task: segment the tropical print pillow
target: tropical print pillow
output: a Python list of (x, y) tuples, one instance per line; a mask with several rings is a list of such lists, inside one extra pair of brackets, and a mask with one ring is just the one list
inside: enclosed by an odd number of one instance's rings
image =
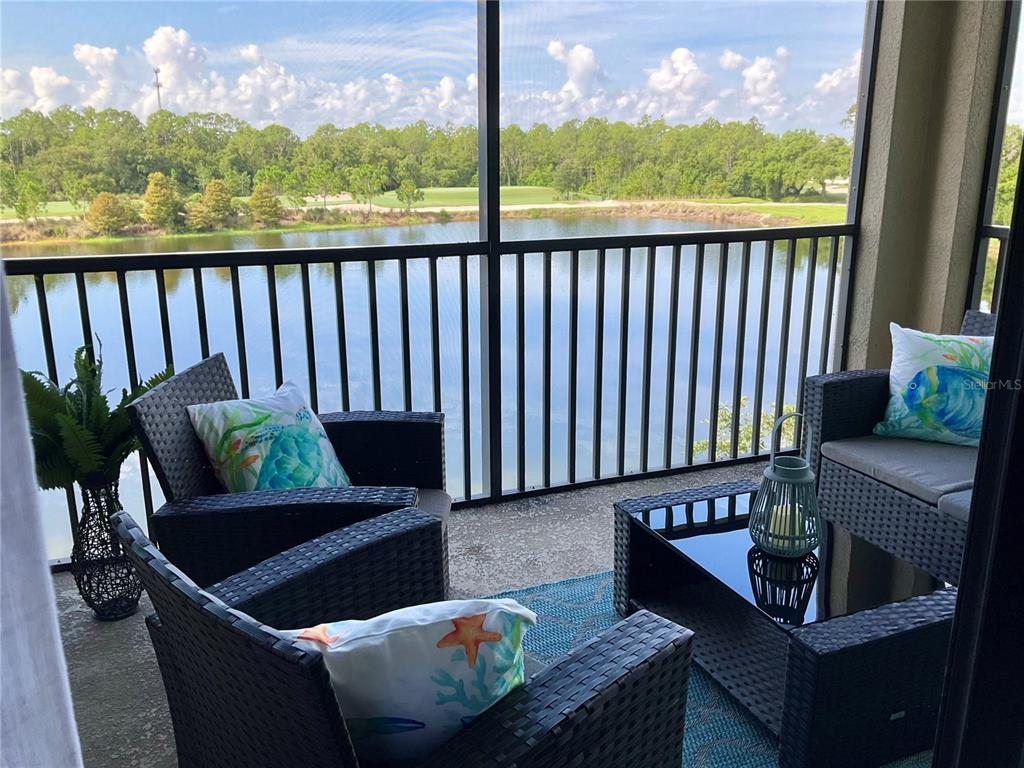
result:
[(307, 487), (335, 487), (352, 485), (320, 423), (307, 405), (299, 387), (286, 381), (273, 396), (246, 400), (235, 400), (188, 406), (187, 411), (196, 433), (202, 443), (218, 479), (228, 492)]
[(911, 438), (956, 444), (977, 446), (979, 441), (991, 361), (992, 337), (937, 335), (904, 328), (891, 322), (893, 356), (890, 371), (890, 397), (884, 420), (874, 427), (875, 435)]
[(524, 681), (523, 634), (536, 620), (535, 614), (509, 598), (448, 601), (404, 608), (367, 620), (340, 621), (297, 630), (278, 630), (279, 634), (322, 653), (339, 703), (360, 762), (399, 764), (422, 760), (477, 716)]

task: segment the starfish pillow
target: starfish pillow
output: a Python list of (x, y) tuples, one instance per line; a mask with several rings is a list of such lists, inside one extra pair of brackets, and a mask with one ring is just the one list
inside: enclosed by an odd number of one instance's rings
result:
[(535, 623), (537, 615), (510, 599), (479, 600), (441, 602), (400, 609), (369, 620), (338, 621), (304, 629), (277, 632), (305, 647), (322, 653), (348, 730), (361, 762), (396, 764), (422, 759), (524, 680), (522, 637), (528, 626)]

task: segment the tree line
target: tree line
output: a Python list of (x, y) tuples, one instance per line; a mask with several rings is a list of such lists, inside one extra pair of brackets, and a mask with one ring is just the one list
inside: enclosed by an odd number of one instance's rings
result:
[[(328, 187), (352, 185), (352, 172), (363, 165), (375, 169), (384, 188), (395, 189), (405, 179), (421, 187), (472, 186), (477, 178), (477, 132), (474, 127), (436, 126), (421, 122), (394, 128), (364, 123), (344, 128), (324, 123), (304, 139), (278, 123), (258, 129), (228, 114), (154, 112), (143, 122), (130, 111), (77, 109), (65, 106), (48, 114), (27, 110), (0, 123), (0, 160), (8, 171), (32, 173), (52, 200), (73, 193), (76, 182), (96, 192), (143, 194), (151, 171), (166, 174), (182, 195), (201, 193), (208, 181), (219, 177), (236, 197), (248, 195), (260, 180), (315, 196)], [(568, 194), (634, 197), (654, 196), (745, 195), (778, 199), (848, 172), (850, 143), (841, 137), (802, 129), (774, 135), (757, 121), (720, 123), (712, 119), (693, 127), (646, 119), (633, 124), (592, 118), (568, 121), (554, 128), (540, 123), (526, 130), (515, 125), (504, 128), (501, 137), (501, 169), (503, 184), (553, 186)]]
[[(285, 195), (302, 208), (311, 197), (325, 205), (330, 197), (345, 191), (365, 203), (384, 190), (395, 190), (407, 208), (422, 198), (423, 187), (475, 186), (477, 182), (477, 128), (420, 123), (391, 128), (365, 123), (343, 128), (324, 123), (303, 139), (279, 123), (258, 128), (228, 114), (154, 112), (143, 122), (130, 111), (63, 107), (46, 114), (28, 109), (0, 123), (0, 201), (26, 219), (39, 214), (46, 201), (64, 200), (84, 212), (103, 192), (106, 208), (127, 208), (117, 213), (130, 217), (128, 199), (144, 195), (155, 177), (159, 194), (177, 196), (175, 222), (183, 226), (189, 221), (199, 229), (220, 222), (224, 199), (257, 196), (266, 220), (280, 215), (268, 198)], [(773, 134), (756, 120), (721, 122), (711, 119), (697, 125), (671, 125), (661, 120), (644, 119), (632, 124), (591, 117), (557, 125), (507, 126), (500, 135), (500, 175), (504, 185), (551, 186), (565, 198), (584, 196), (630, 199), (743, 196), (773, 200), (826, 192), (826, 181), (849, 175), (851, 143), (841, 136), (802, 129)], [(1007, 126), (995, 221), (1008, 211), (1020, 148), (1020, 127)]]

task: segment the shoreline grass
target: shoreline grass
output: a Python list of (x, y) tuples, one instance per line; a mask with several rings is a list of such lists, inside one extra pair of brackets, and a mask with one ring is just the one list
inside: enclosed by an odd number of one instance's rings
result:
[[(621, 206), (604, 208), (570, 207), (549, 208), (541, 204), (529, 209), (508, 210), (508, 218), (530, 218), (588, 216), (631, 216), (653, 218), (663, 216), (691, 220), (736, 222), (746, 218), (751, 227), (771, 225), (822, 225), (843, 223), (846, 218), (846, 205), (841, 203), (777, 203), (764, 201), (748, 202), (721, 203), (702, 200), (672, 201), (665, 200), (623, 201)], [(242, 227), (205, 232), (139, 233), (117, 236), (77, 237), (50, 237), (42, 239), (4, 241), (2, 245), (5, 249), (72, 244), (95, 245), (141, 241), (254, 236), (295, 232), (339, 231), (398, 226), (415, 226), (453, 221), (476, 220), (476, 212), (404, 214), (392, 207), (380, 206), (380, 211), (371, 213), (368, 219), (337, 222), (317, 222), (297, 221), (268, 228)], [(475, 192), (475, 188), (455, 188), (460, 192), (471, 189)], [(519, 206), (525, 203), (506, 203)], [(530, 190), (545, 190), (538, 187)]]

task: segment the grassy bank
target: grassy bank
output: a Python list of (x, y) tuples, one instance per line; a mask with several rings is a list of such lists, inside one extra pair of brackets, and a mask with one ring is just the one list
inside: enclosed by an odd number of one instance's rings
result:
[[(478, 204), (478, 189), (474, 187), (453, 187), (449, 188), (423, 188), (424, 199), (414, 204), (412, 208), (431, 208), (473, 206)], [(563, 204), (575, 202), (562, 199), (554, 188), (539, 186), (502, 186), (501, 191), (501, 205), (533, 205), (540, 206), (552, 204)], [(373, 205), (391, 208), (401, 208), (405, 205), (398, 200), (395, 191), (391, 191), (374, 198)], [(586, 197), (581, 200), (597, 200), (597, 197)]]
[[(0, 222), (0, 239), (6, 246), (79, 242), (92, 244), (138, 240), (228, 237), (306, 231), (323, 231), (395, 226), (413, 226), (476, 218), (475, 188), (432, 189), (414, 211), (406, 212), (396, 205), (390, 207), (376, 203), (372, 213), (357, 207), (329, 207), (322, 221), (315, 218), (316, 208), (294, 214), (294, 218), (274, 227), (260, 228), (247, 225), (210, 232), (164, 233), (146, 225), (140, 225), (120, 236), (94, 237), (89, 235), (87, 226), (80, 218), (65, 220), (40, 220), (27, 226), (16, 222)], [(752, 202), (726, 202), (706, 200), (607, 201), (600, 206), (587, 206), (585, 202), (570, 207), (553, 200), (554, 190), (543, 187), (515, 187), (503, 191), (503, 216), (509, 218), (537, 218), (567, 216), (606, 216), (648, 218), (670, 218), (736, 227), (823, 225), (845, 222), (846, 208), (844, 203)]]

